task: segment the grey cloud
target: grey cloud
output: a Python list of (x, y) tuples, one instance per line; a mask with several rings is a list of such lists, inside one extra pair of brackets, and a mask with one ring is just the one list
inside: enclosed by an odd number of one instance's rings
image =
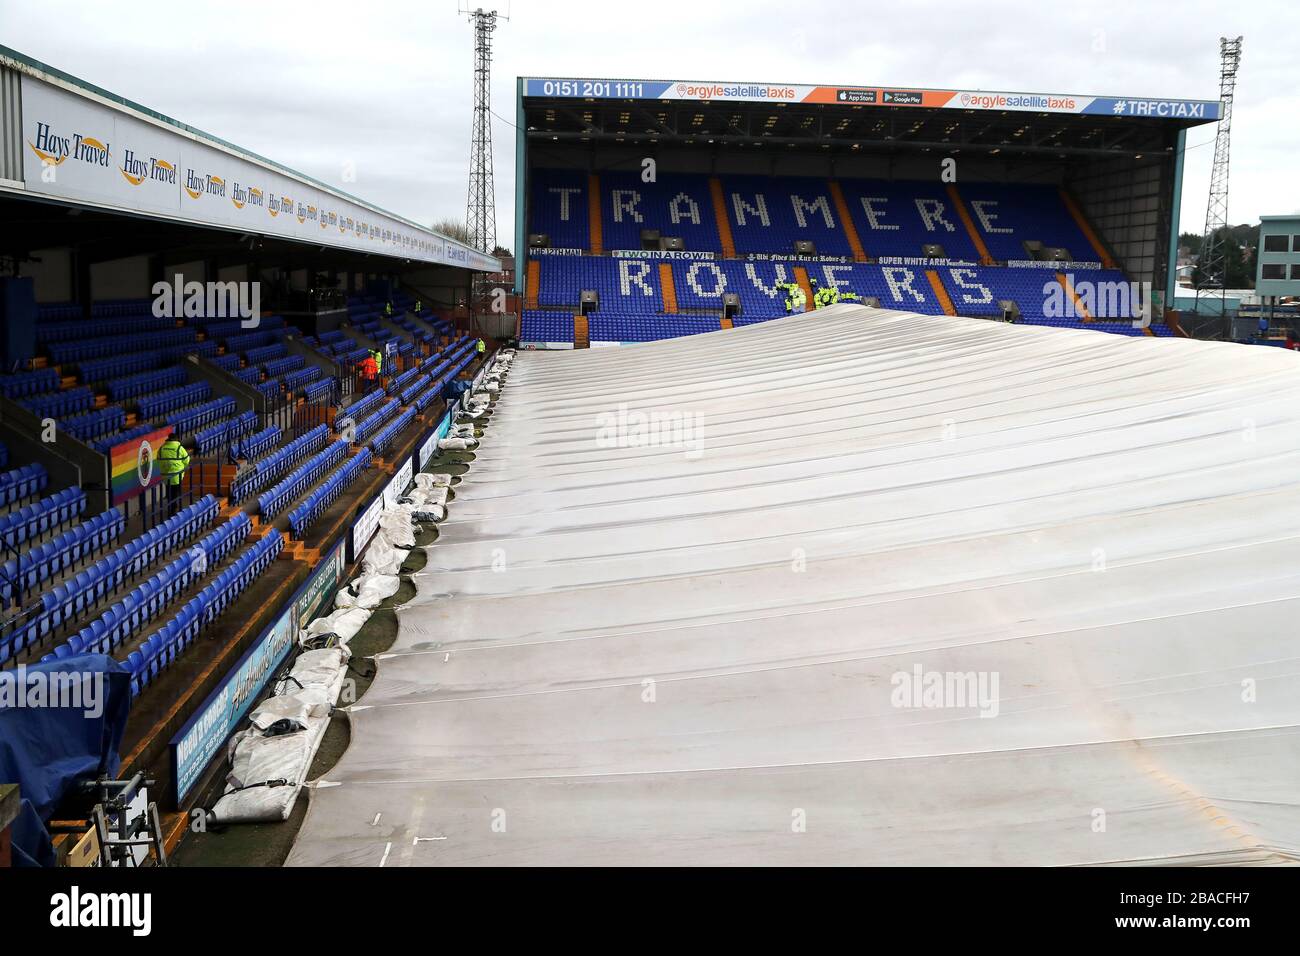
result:
[[(1096, 2), (1072, 8), (1007, 2), (897, 2), (886, 7), (821, 0), (700, 3), (668, 0), (647, 5), (601, 0), (515, 0), (496, 37), (493, 101), (498, 234), (507, 245), (513, 241), (515, 77), (535, 75), (841, 82), (1171, 97), (1216, 98), (1218, 33), (1244, 33), (1246, 40), (1234, 137), (1231, 218), (1237, 222), (1300, 207), (1300, 189), (1291, 173), (1296, 152), (1297, 70), (1293, 49), (1300, 16), (1287, 0), (1264, 0), (1227, 8), (1203, 0), (1181, 3)], [(51, 0), (38, 4), (5, 3), (5, 43), (66, 71), (421, 222), (463, 214), (471, 116), (471, 28), (450, 0), (434, 5), (404, 0), (299, 4), (196, 0), (174, 8), (132, 8), (83, 0)], [(1181, 226), (1201, 229), (1212, 147), (1202, 146), (1188, 151)], [(1191, 132), (1189, 146), (1212, 139), (1212, 126)], [(358, 170), (354, 183), (339, 183), (344, 162)]]

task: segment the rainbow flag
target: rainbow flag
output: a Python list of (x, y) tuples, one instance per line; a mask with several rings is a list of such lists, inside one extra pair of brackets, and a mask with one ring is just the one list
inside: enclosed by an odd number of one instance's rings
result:
[(168, 425), (147, 434), (111, 447), (107, 453), (110, 468), (111, 504), (117, 505), (138, 495), (162, 481), (163, 477), (156, 461), (156, 455), (173, 431), (172, 426)]

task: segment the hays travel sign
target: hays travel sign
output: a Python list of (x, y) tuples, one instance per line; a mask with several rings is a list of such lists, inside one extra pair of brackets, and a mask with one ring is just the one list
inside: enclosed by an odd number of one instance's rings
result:
[(498, 260), (284, 172), (134, 114), (23, 73), (22, 96), (24, 183), (27, 191), (73, 202), (84, 202), (130, 212), (371, 253), (487, 271), (499, 270)]

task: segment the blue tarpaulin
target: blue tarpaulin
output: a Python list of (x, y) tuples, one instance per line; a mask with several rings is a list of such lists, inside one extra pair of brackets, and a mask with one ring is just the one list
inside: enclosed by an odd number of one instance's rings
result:
[(15, 865), (52, 866), (56, 860), (45, 826), (67, 793), (80, 781), (118, 773), (119, 750), (130, 705), (130, 673), (118, 662), (104, 655), (84, 655), (0, 671), (0, 782), (18, 783), (23, 807), (13, 827), (12, 843)]

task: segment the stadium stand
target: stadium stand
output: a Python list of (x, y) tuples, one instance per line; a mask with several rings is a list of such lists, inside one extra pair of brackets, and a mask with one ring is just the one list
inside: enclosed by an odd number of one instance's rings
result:
[(4, 561), (3, 573), (0, 577), (0, 597), (7, 606), (20, 589), (33, 589), (46, 580), (74, 567), (85, 558), (96, 553), (120, 536), (125, 526), (125, 519), (117, 508), (92, 517), (43, 543), (34, 546), (23, 555)]
[(238, 558), (178, 611), (165, 625), (145, 640), (139, 648), (128, 653), (124, 662), (131, 674), (133, 696), (137, 695), (211, 624), (251, 583), (279, 553), (283, 546), (283, 537), (278, 531), (272, 530)]
[(256, 433), (240, 439), (235, 439), (231, 444), (231, 457), (250, 459), (257, 458), (276, 446), (281, 438), (281, 429), (276, 426), (271, 426)]
[(289, 512), (288, 519), (294, 538), (302, 539), (311, 526), (372, 463), (373, 457), (369, 449), (360, 449), (346, 463), (326, 477), (317, 488), (310, 492), (301, 503)]
[[(5, 211), (16, 225), (4, 306), (6, 359), (0, 373), (0, 668), (80, 669), (88, 659), (120, 686), (124, 664), (131, 676), (130, 714), (114, 733), (112, 766), (129, 779), (140, 772), (166, 814), (182, 815), (172, 773), (181, 761), (167, 744), (228, 679), (254, 697), (259, 687), (238, 674), (239, 663), (284, 620), (304, 623), (316, 613), (300, 596), (309, 590), (328, 606), (339, 578), (316, 573), (358, 563), (366, 542), (353, 530), (419, 453), (428, 455), (449, 409), (438, 403), (474, 359), (472, 344), (446, 317), (469, 318), (457, 304), (477, 268), (496, 259), (403, 221), (395, 233), (371, 206), (349, 236), (359, 206), (343, 196), (320, 207), (322, 231), (340, 214), (339, 228), (304, 237), (276, 231), (292, 217), (261, 216), (243, 237), (199, 216), (104, 208), (78, 219), (82, 197), (32, 197), (11, 189)], [(173, 439), (182, 440), (187, 465), (176, 481), (164, 480), (158, 450)], [(68, 764), (70, 780), (81, 772), (32, 735), (30, 765)], [(175, 137), (161, 120), (143, 128), (180, 149), (204, 137), (193, 129)], [(236, 294), (243, 314), (246, 294), (269, 308), (242, 317), (210, 304)], [(364, 382), (356, 363), (371, 350), (382, 352), (382, 373)], [(368, 419), (359, 434), (335, 426), (350, 404)], [(96, 93), (96, 107), (132, 113), (134, 106)], [(160, 274), (177, 294), (170, 310), (154, 285)], [(114, 141), (114, 156), (146, 148)], [(59, 95), (78, 96), (75, 81)], [(175, 841), (174, 819), (162, 824)]]
[[(357, 297), (349, 303), (355, 325), (303, 341), (337, 362), (367, 351), (354, 336), (389, 345), (385, 382), (334, 417), (336, 425), (359, 418), (351, 443), (332, 439), (327, 423), (285, 430), (265, 423), (256, 411), (240, 411), (231, 396), (215, 396), (207, 380), (190, 381), (180, 360), (186, 352), (213, 352), (208, 359), (224, 372), (247, 377), (268, 392), (331, 402), (340, 392), (340, 381), (286, 348), (284, 322), (275, 316), (251, 333), (241, 323), (191, 319), (147, 324), (150, 334), (138, 334), (147, 299), (94, 304), (90, 319), (80, 319), (80, 306), (42, 306), (39, 324), (46, 367), (0, 376), (0, 392), (105, 453), (116, 443), (143, 436), (165, 422), (190, 439), (195, 458), (247, 462), (220, 485), (221, 499), (235, 507), (256, 495), (249, 507), (266, 523), (291, 508), (284, 527), (299, 541), (317, 521), (472, 360), (474, 339), (463, 335), (439, 351), (436, 340), (452, 331), (448, 322), (433, 319), (434, 334), (416, 325), (404, 312), (415, 300), (403, 294), (393, 317), (382, 316), (383, 303), (374, 297)], [(6, 606), (18, 604), (28, 610), (8, 617), (0, 631), (0, 664), (33, 652), (60, 657), (90, 649), (113, 652), (186, 589), (200, 567), (214, 566), (244, 545), (250, 534), (249, 515), (240, 509), (213, 531), (221, 506), (216, 494), (202, 494), (177, 514), (136, 532), (117, 507), (85, 517), (86, 494), (76, 487), (47, 492), (48, 474), (39, 463), (24, 463), (0, 473), (0, 540), (9, 551), (0, 574), (0, 593)], [(168, 638), (125, 654), (141, 691), (193, 638), (192, 618), (182, 609)], [(265, 534), (244, 552), (236, 580), (275, 554), (278, 532), (264, 526)], [(218, 613), (229, 601), (212, 592), (193, 613)], [(204, 562), (178, 550), (200, 535)], [(112, 334), (111, 343), (93, 335), (78, 338), (76, 331)], [(8, 450), (0, 444), (0, 467), (8, 467)]]
[(319, 450), (325, 443), (329, 431), (326, 425), (320, 425), (265, 457), (253, 462), (232, 480), (229, 497), (232, 502), (237, 503), (297, 465), (303, 459)]
[[(1058, 187), (1040, 184), (970, 183), (958, 187), (930, 182), (742, 176), (662, 175), (650, 184), (631, 173), (607, 172), (590, 177), (561, 169), (534, 171), (530, 231), (547, 234), (560, 254), (535, 254), (528, 270), (536, 285), (528, 294), (538, 307), (522, 310), (519, 335), (522, 342), (564, 345), (575, 342), (574, 318), (586, 289), (597, 293), (598, 305), (586, 315), (591, 342), (638, 342), (718, 330), (725, 293), (737, 294), (741, 310), (736, 325), (785, 315), (784, 283), (800, 284), (811, 303), (814, 286), (879, 300), (879, 306), (923, 313), (1009, 318), (1030, 324), (1096, 329), (1126, 335), (1171, 335), (1161, 322), (1142, 329), (1127, 278), (1086, 235)], [(625, 251), (618, 256), (594, 254), (587, 195), (597, 188), (604, 248)], [(641, 251), (644, 229), (683, 240), (684, 252)], [(1089, 305), (1071, 291), (1076, 286), (1120, 290), (1119, 300)], [(1036, 261), (1044, 249), (1065, 250), (1069, 261)], [(811, 242), (814, 255), (795, 256), (795, 242)]]
[(348, 447), (346, 442), (334, 441), (257, 498), (259, 513), (264, 520), (273, 518), (313, 485), (320, 481), (343, 457)]

